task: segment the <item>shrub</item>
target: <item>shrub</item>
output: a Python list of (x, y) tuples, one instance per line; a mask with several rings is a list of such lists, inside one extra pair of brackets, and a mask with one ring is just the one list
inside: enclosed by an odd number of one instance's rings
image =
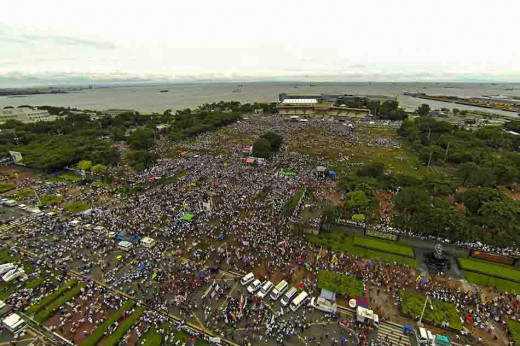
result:
[(62, 196), (50, 195), (46, 195), (41, 198), (40, 199), (40, 203), (45, 206), (49, 206), (54, 205), (64, 200)]
[(17, 186), (15, 184), (7, 183), (4, 183), (0, 184), (0, 193), (2, 193), (13, 189)]

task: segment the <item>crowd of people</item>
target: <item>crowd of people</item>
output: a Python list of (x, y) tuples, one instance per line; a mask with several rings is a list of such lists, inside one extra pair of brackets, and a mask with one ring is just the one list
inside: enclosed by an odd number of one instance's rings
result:
[[(318, 270), (329, 270), (360, 278), (367, 288), (373, 287), (394, 295), (397, 304), (400, 299), (396, 292), (400, 289), (418, 290), (436, 299), (455, 303), (466, 327), (484, 329), (496, 338), (496, 328), (502, 328), (508, 319), (519, 320), (520, 313), (515, 295), (503, 293), (483, 303), (480, 293), (447, 286), (445, 281), (432, 279), (422, 286), (416, 286), (414, 269), (404, 266), (374, 262), (346, 254), (339, 256), (328, 250), (322, 251), (289, 230), (290, 218), (282, 216), (283, 209), (300, 188), (313, 188), (316, 198), (325, 199), (331, 187), (330, 181), (315, 174), (317, 165), (327, 166), (327, 159), (283, 149), (263, 165), (249, 165), (245, 163), (242, 143), (232, 143), (225, 147), (229, 155), (214, 155), (215, 150), (223, 145), (220, 132), (210, 132), (179, 144), (186, 151), (200, 154), (170, 157), (166, 143), (160, 143), (156, 150), (161, 158), (155, 166), (143, 172), (133, 172), (128, 177), (131, 187), (144, 186), (143, 191), (133, 195), (85, 186), (78, 187), (74, 194), (69, 194), (69, 185), (57, 182), (26, 182), (40, 194), (61, 194), (67, 200), (79, 200), (88, 203), (94, 207), (77, 218), (82, 222), (72, 226), (67, 214), (58, 209), (55, 217), (34, 218), (23, 226), (28, 230), (16, 239), (16, 245), (39, 255), (39, 267), (50, 266), (65, 270), (80, 271), (138, 299), (156, 312), (178, 312), (183, 319), (191, 319), (193, 311), (199, 311), (207, 328), (230, 338), (239, 337), (232, 330), (245, 328), (240, 341), (245, 343), (270, 339), (282, 343), (308, 328), (310, 321), (303, 315), (284, 317), (254, 303), (237, 318), (241, 295), (231, 294), (231, 285), (224, 283), (219, 286), (218, 298), (230, 295), (226, 309), (215, 308), (207, 301), (201, 300), (197, 288), (210, 283), (215, 276), (208, 267), (215, 267), (241, 273), (253, 271), (264, 278), (274, 277), (296, 284), (312, 295), (318, 292), (317, 275)], [(237, 123), (228, 129), (251, 137), (258, 136), (269, 130), (288, 138), (311, 127), (340, 136), (344, 145), (357, 140), (358, 132), (331, 122), (312, 120), (306, 123), (294, 123), (271, 118), (258, 118)], [(70, 322), (75, 330), (81, 330), (81, 322), (97, 323), (96, 312), (114, 311), (122, 302), (116, 294), (101, 290), (95, 284), (88, 284), (80, 297), (81, 302), (66, 307), (55, 328), (59, 330)], [(137, 246), (126, 252), (117, 251), (117, 241), (109, 237), (109, 232), (152, 237), (158, 245), (144, 251)], [(8, 299), (18, 307), (27, 307), (41, 299), (52, 285), (46, 281), (32, 292), (20, 290)], [(161, 329), (162, 315), (147, 312), (142, 317), (143, 327), (133, 331), (139, 335), (152, 325), (160, 330), (165, 338), (173, 338), (173, 333)], [(466, 243), (457, 245), (508, 254), (518, 254), (512, 249), (497, 249), (481, 244)], [(398, 146), (391, 140), (371, 138), (370, 146)], [(328, 344), (343, 344), (349, 337), (345, 335), (330, 338)], [(386, 227), (385, 231), (426, 238)], [(280, 168), (292, 170), (296, 175), (281, 175)], [(71, 323), (73, 312), (85, 316)], [(362, 331), (356, 337), (368, 342)], [(380, 345), (389, 344), (381, 338)], [(306, 202), (302, 198), (297, 207)]]

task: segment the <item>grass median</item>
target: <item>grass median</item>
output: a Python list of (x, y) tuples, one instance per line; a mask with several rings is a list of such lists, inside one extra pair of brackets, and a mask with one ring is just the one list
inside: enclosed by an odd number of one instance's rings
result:
[(83, 284), (80, 284), (73, 287), (62, 296), (52, 302), (48, 305), (35, 316), (33, 319), (39, 323), (42, 323), (48, 319), (53, 313), (63, 305), (78, 295), (83, 287)]
[[(424, 312), (423, 321), (430, 324), (440, 327), (443, 322), (449, 323), (449, 327), (459, 331), (462, 330), (462, 324), (454, 304), (433, 299), (431, 299), (433, 310), (430, 307), (428, 303)], [(414, 319), (421, 315), (425, 303), (426, 297), (425, 295), (419, 293), (402, 290), (398, 292), (402, 300), (401, 305), (401, 309), (404, 315), (408, 316)]]
[(98, 344), (99, 340), (101, 340), (104, 334), (114, 323), (120, 319), (123, 312), (131, 309), (136, 303), (132, 300), (128, 300), (115, 312), (111, 315), (98, 327), (93, 331), (91, 335), (86, 338), (81, 344), (83, 346), (94, 346)]
[(513, 340), (515, 346), (520, 346), (520, 323), (511, 320), (507, 322), (507, 326)]
[(36, 304), (31, 306), (27, 311), (27, 315), (32, 315), (37, 313), (58, 298), (72, 287), (73, 287), (78, 284), (77, 280), (70, 280), (63, 285), (61, 286), (55, 291), (41, 300), (40, 302)]
[(375, 239), (371, 238), (358, 237), (354, 237), (354, 245), (372, 249), (379, 251), (386, 252), (406, 257), (414, 258), (415, 256), (412, 247), (404, 245), (401, 245), (395, 242)]
[(127, 332), (132, 326), (141, 316), (145, 310), (144, 306), (139, 306), (129, 317), (124, 320), (112, 334), (105, 339), (103, 345), (106, 346), (113, 346), (117, 345)]

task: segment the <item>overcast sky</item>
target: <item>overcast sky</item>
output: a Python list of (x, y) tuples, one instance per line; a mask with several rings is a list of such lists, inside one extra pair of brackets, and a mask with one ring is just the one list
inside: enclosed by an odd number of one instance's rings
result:
[(86, 1), (16, 0), (3, 7), (0, 13), (0, 87), (47, 82), (64, 83), (88, 79), (95, 81), (142, 79), (159, 80), (227, 79), (232, 80), (268, 80), (379, 81), (439, 81), (489, 80), (520, 82), (520, 62), (519, 25), (520, 1), (516, 0), (445, 0), (425, 1), (413, 0), (311, 1), (265, 0), (257, 1), (199, 0), (177, 1), (90, 0)]

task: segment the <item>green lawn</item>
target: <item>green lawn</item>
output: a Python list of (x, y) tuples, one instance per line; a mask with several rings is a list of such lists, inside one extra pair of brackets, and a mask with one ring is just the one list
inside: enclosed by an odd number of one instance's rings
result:
[(55, 291), (41, 300), (40, 302), (36, 304), (31, 306), (27, 311), (27, 315), (30, 315), (38, 313), (40, 311), (57, 299), (72, 287), (73, 287), (79, 283), (75, 280), (71, 280), (61, 286)]
[(30, 188), (24, 188), (19, 190), (14, 193), (15, 196), (21, 199), (24, 199), (30, 197), (35, 197), (35, 190)]
[(42, 275), (35, 279), (24, 282), (24, 284), (25, 288), (29, 289), (34, 288), (40, 285), (45, 281), (45, 277)]
[(520, 284), (512, 281), (497, 278), (477, 273), (469, 271), (464, 270), (464, 275), (467, 280), (478, 285), (492, 287), (504, 292), (515, 292), (520, 293)]
[(118, 344), (118, 343), (132, 326), (140, 317), (143, 313), (146, 308), (142, 306), (138, 306), (135, 310), (131, 315), (121, 322), (116, 330), (110, 335), (105, 339), (103, 345), (106, 346), (114, 346)]
[(97, 345), (99, 340), (103, 338), (105, 332), (117, 321), (121, 318), (123, 311), (127, 311), (131, 309), (135, 304), (135, 302), (131, 300), (128, 300), (115, 312), (111, 315), (88, 336), (81, 344), (83, 346), (93, 346)]
[(75, 201), (66, 205), (65, 208), (68, 212), (75, 213), (79, 213), (86, 210), (90, 209), (90, 205), (87, 203), (79, 201)]
[(54, 176), (46, 180), (51, 181), (63, 181), (76, 182), (82, 179), (81, 178), (79, 175), (78, 175), (71, 173), (64, 173), (58, 176)]
[(409, 246), (399, 244), (395, 242), (375, 239), (374, 238), (358, 237), (354, 237), (354, 245), (356, 245), (372, 249), (384, 251), (403, 256), (408, 257), (415, 257), (414, 254), (413, 248)]
[(334, 230), (330, 232), (323, 232), (318, 235), (308, 235), (307, 238), (310, 242), (318, 246), (322, 246), (327, 249), (337, 252), (341, 252), (362, 257), (390, 263), (395, 262), (402, 265), (407, 265), (411, 267), (415, 267), (416, 263), (415, 259), (405, 257), (398, 255), (390, 254), (359, 247), (354, 245), (353, 237), (339, 230)]
[(519, 322), (511, 321), (511, 320), (507, 322), (507, 325), (510, 332), (515, 346), (520, 346), (520, 324)]
[(64, 200), (62, 196), (52, 195), (46, 195), (40, 198), (41, 205), (48, 206), (54, 205)]
[(144, 334), (143, 334), (139, 341), (139, 345), (148, 346), (160, 346), (162, 342), (162, 336), (158, 333), (156, 328), (151, 328)]
[(79, 294), (84, 284), (80, 284), (73, 287), (62, 296), (58, 298), (49, 304), (45, 306), (45, 308), (36, 314), (34, 318), (38, 323), (42, 323), (46, 321), (53, 313), (63, 305), (69, 301), (73, 299)]
[(11, 183), (3, 183), (1, 184), (0, 185), (0, 193), (4, 193), (5, 192), (13, 189), (16, 188), (16, 185)]
[(353, 277), (342, 274), (323, 270), (318, 271), (318, 288), (327, 290), (335, 292), (342, 295), (345, 295), (351, 298), (362, 297), (364, 292), (363, 282)]
[(478, 272), (482, 274), (489, 274), (497, 276), (507, 280), (512, 279), (520, 281), (520, 271), (511, 266), (507, 265), (497, 264), (477, 259), (469, 258), (458, 258), (463, 270), (469, 271), (474, 271)]
[[(433, 311), (430, 307), (428, 302), (424, 314), (423, 321), (436, 326), (440, 326), (444, 322), (448, 322), (450, 327), (458, 330), (462, 330), (462, 324), (454, 304), (432, 299)], [(401, 305), (401, 309), (404, 314), (414, 319), (418, 318), (421, 314), (425, 302), (426, 296), (419, 293), (402, 290), (399, 293), (402, 300)]]

